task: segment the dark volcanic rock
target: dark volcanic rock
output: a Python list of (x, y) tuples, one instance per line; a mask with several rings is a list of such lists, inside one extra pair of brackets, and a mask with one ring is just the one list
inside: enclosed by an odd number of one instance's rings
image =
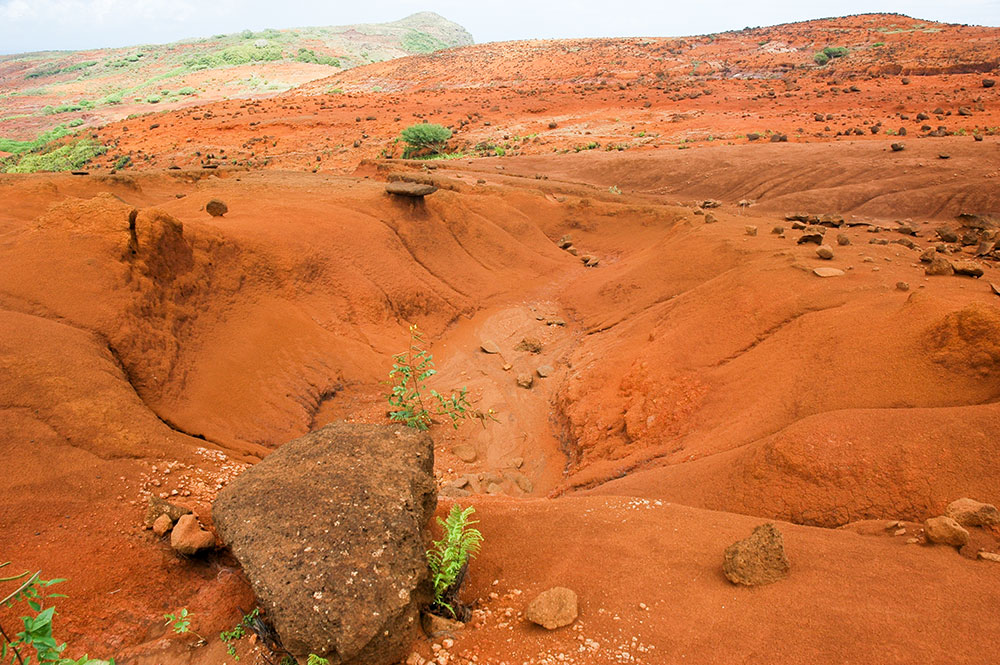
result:
[(433, 474), (433, 445), (429, 436), (401, 426), (333, 424), (288, 443), (242, 475), (220, 493), (213, 510), (216, 529), (242, 565), (261, 604), (265, 607), (286, 647), (295, 655), (314, 653), (337, 665), (344, 663), (375, 665), (394, 663), (404, 658), (420, 624), (419, 610), (431, 599), (423, 531), (437, 504)]

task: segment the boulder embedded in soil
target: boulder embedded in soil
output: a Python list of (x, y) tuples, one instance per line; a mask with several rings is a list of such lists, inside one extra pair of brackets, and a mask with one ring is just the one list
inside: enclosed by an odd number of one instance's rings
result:
[(480, 346), (481, 352), (488, 354), (499, 354), (500, 350), (499, 346), (494, 342), (490, 340), (482, 342)]
[(961, 498), (951, 503), (946, 509), (945, 514), (963, 527), (974, 526), (991, 526), (1000, 525), (1000, 512), (994, 505), (979, 502), (969, 498)]
[(771, 522), (756, 527), (750, 536), (729, 546), (725, 551), (723, 567), (724, 574), (732, 583), (748, 586), (768, 585), (787, 576), (790, 566), (784, 550), (782, 533)]
[(258, 599), (267, 610), (286, 648), (296, 657), (314, 653), (337, 665), (346, 663), (372, 665), (395, 663), (405, 658), (420, 628), (420, 611), (431, 599), (423, 531), (434, 512), (437, 494), (433, 473), (433, 444), (428, 434), (398, 426), (334, 423), (284, 445), (221, 491), (212, 510), (219, 535), (241, 563)]
[(969, 539), (969, 532), (964, 528), (955, 520), (950, 517), (944, 516), (931, 518), (926, 521), (924, 526), (926, 536), (930, 542), (961, 547), (968, 543)]
[(930, 263), (925, 269), (925, 274), (928, 276), (954, 275), (955, 270), (951, 262), (946, 258), (937, 254), (931, 258)]
[(553, 630), (571, 624), (578, 617), (578, 601), (576, 593), (566, 587), (555, 587), (540, 594), (527, 605), (524, 614), (526, 619), (549, 630)]
[(533, 386), (533, 376), (529, 373), (523, 373), (518, 375), (516, 381), (518, 386), (522, 388), (529, 389)]
[(180, 554), (193, 555), (215, 547), (215, 538), (213, 534), (201, 527), (194, 515), (188, 514), (182, 516), (174, 526), (171, 535), (171, 547)]
[(421, 616), (421, 621), (424, 632), (431, 639), (445, 635), (453, 635), (465, 625), (463, 622), (442, 617), (425, 611)]
[(469, 444), (459, 444), (454, 447), (453, 451), (456, 457), (465, 462), (470, 463), (475, 461), (477, 457), (477, 453), (475, 447)]
[(220, 217), (228, 212), (228, 207), (224, 202), (218, 199), (211, 199), (206, 205), (205, 209), (208, 214), (214, 217)]
[(835, 268), (829, 267), (816, 267), (812, 272), (817, 276), (824, 278), (832, 277), (841, 276), (845, 274), (843, 270)]
[(829, 245), (823, 244), (816, 251), (817, 256), (821, 259), (828, 260), (832, 259), (834, 256), (833, 250)]

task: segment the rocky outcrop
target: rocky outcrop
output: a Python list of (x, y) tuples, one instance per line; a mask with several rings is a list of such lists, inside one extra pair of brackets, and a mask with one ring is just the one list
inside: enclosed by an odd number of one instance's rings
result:
[(749, 586), (766, 585), (777, 581), (787, 576), (790, 566), (784, 550), (782, 533), (771, 522), (756, 527), (749, 538), (737, 542), (729, 546), (725, 552), (723, 569), (726, 576), (732, 583)]
[(287, 649), (297, 656), (315, 653), (338, 665), (346, 663), (372, 665), (397, 662), (404, 657), (420, 625), (419, 610), (431, 597), (422, 531), (436, 508), (432, 441), (428, 435), (397, 426), (332, 424), (289, 443), (246, 472), (219, 494), (213, 510), (217, 532), (241, 563), (262, 606), (266, 609)]

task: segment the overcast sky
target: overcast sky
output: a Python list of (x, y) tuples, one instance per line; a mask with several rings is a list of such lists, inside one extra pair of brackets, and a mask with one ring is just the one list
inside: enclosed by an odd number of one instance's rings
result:
[(434, 11), (466, 27), (478, 42), (536, 38), (693, 35), (837, 15), (883, 11), (904, 13), (918, 18), (960, 23), (1000, 26), (1000, 0), (842, 0), (838, 2), (808, 2), (804, 0), (775, 0), (771, 2), (728, 0), (576, 0), (369, 0), (364, 2), (283, 0), (0, 0), (0, 54), (42, 50), (99, 48), (164, 42), (242, 30), (392, 21), (422, 10)]

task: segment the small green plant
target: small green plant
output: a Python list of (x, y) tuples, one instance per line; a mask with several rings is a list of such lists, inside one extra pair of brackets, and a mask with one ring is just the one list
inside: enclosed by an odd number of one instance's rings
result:
[(245, 614), (232, 630), (228, 631), (222, 631), (220, 634), (220, 640), (226, 645), (227, 651), (234, 659), (238, 661), (239, 657), (236, 652), (235, 642), (237, 642), (246, 636), (248, 627), (250, 629), (252, 622), (259, 616), (259, 609), (256, 608), (249, 613)]
[(462, 606), (458, 602), (458, 593), (467, 573), (469, 561), (479, 552), (483, 538), (481, 532), (472, 526), (479, 522), (470, 518), (475, 511), (473, 506), (463, 509), (456, 503), (451, 509), (446, 519), (437, 518), (437, 522), (442, 526), (443, 534), (441, 540), (433, 542), (433, 548), (427, 551), (426, 556), (431, 573), (434, 593), (434, 599), (431, 609), (439, 611), (446, 610), (452, 617), (460, 618), (460, 612), (464, 614)]
[(315, 654), (309, 654), (307, 661), (307, 665), (329, 665), (329, 660), (318, 656)]
[(621, 189), (616, 185), (611, 185), (613, 186), (609, 187), (609, 192), (616, 195), (621, 195)]
[[(447, 397), (434, 390), (427, 391), (425, 382), (437, 373), (430, 353), (423, 347), (424, 337), (415, 324), (409, 327), (410, 343), (407, 351), (393, 356), (393, 367), (389, 374), (389, 379), (392, 385), (391, 392), (386, 396), (391, 407), (390, 420), (420, 430), (427, 430), (435, 421), (434, 416), (447, 416), (457, 430), (462, 420), (479, 416), (473, 410), (467, 398), (467, 389), (463, 388)], [(431, 404), (430, 410), (424, 400)]]
[(181, 608), (177, 614), (165, 614), (164, 617), (167, 626), (170, 626), (173, 632), (180, 635), (184, 635), (189, 633), (197, 637), (199, 640), (198, 644), (203, 644), (207, 642), (205, 638), (195, 631), (190, 628), (192, 612), (191, 614), (187, 608)]
[[(4, 665), (87, 665), (114, 665), (114, 659), (108, 661), (93, 659), (86, 655), (79, 659), (64, 658), (62, 654), (68, 644), (59, 644), (53, 635), (53, 619), (56, 614), (54, 605), (43, 609), (47, 600), (67, 597), (62, 594), (48, 592), (48, 588), (66, 580), (62, 579), (43, 580), (40, 576), (40, 571), (30, 575), (27, 571), (18, 575), (0, 578), (0, 584), (25, 580), (15, 590), (0, 601), (0, 606), (11, 608), (20, 603), (26, 604), (32, 613), (20, 617), (24, 629), (11, 637), (0, 624), (0, 638), (2, 642), (0, 649), (0, 662)], [(7, 566), (10, 562), (0, 563), (0, 568)], [(34, 652), (34, 658), (29, 654), (29, 650)]]
[(423, 150), (429, 150), (437, 155), (443, 151), (447, 142), (452, 136), (452, 130), (440, 125), (431, 123), (422, 123), (413, 125), (402, 130), (401, 137), (409, 146), (404, 152), (404, 158), (415, 152)]
[(814, 54), (814, 60), (816, 64), (821, 66), (825, 65), (829, 62), (830, 58), (823, 52), (821, 51)]

